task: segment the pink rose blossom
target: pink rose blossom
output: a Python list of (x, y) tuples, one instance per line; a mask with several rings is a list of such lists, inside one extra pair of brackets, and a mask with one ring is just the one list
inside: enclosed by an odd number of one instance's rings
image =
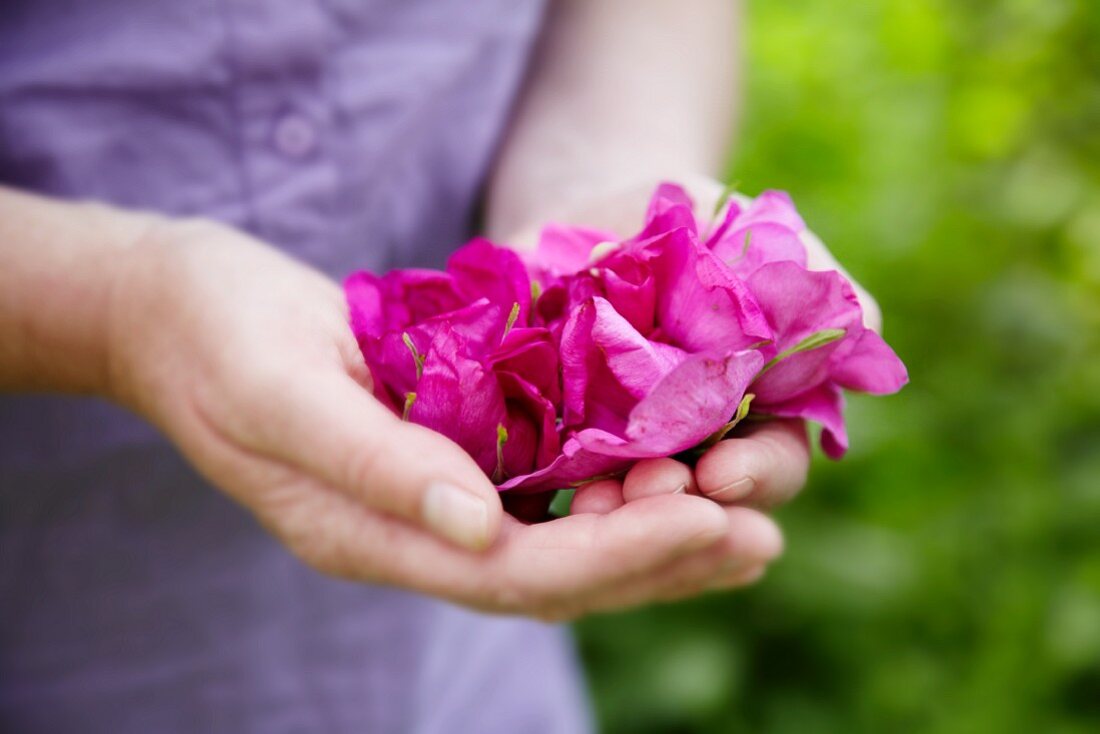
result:
[(631, 237), (579, 227), (547, 226), (526, 263), (510, 251), (478, 239), (454, 253), (445, 271), (399, 270), (380, 277), (362, 271), (345, 281), (353, 329), (374, 379), (376, 395), (396, 413), (451, 437), (505, 490), (539, 492), (623, 472), (639, 459), (674, 455), (718, 439), (748, 412), (760, 417), (799, 417), (821, 423), (824, 452), (837, 459), (847, 449), (842, 388), (886, 395), (907, 382), (905, 367), (880, 336), (864, 327), (861, 308), (850, 284), (841, 273), (809, 271), (802, 235), (806, 228), (786, 193), (769, 191), (748, 202), (730, 199), (713, 221), (699, 218), (683, 188), (663, 183), (652, 197), (641, 231)]

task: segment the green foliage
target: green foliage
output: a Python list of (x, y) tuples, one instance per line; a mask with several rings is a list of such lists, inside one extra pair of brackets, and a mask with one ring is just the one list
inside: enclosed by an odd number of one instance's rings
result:
[(799, 0), (756, 3), (748, 6), (747, 97), (737, 156), (729, 172), (748, 193), (770, 186), (789, 190), (809, 223), (883, 304), (887, 337), (910, 367), (912, 382), (898, 397), (850, 399), (851, 455), (841, 463), (818, 460), (806, 493), (778, 516), (788, 533), (788, 554), (755, 590), (585, 621), (578, 631), (602, 724), (608, 732), (1083, 732), (1100, 730), (1100, 5), (1092, 0)]

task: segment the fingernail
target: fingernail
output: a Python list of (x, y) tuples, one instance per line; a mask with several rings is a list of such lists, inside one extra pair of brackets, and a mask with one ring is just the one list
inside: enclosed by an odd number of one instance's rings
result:
[(429, 485), (423, 501), (423, 519), (430, 530), (460, 546), (473, 550), (483, 549), (488, 543), (488, 510), (485, 502), (473, 494), (454, 485), (443, 482), (434, 482)]
[(714, 500), (727, 502), (741, 499), (750, 495), (755, 487), (755, 482), (752, 477), (745, 477), (721, 488), (707, 495)]
[(682, 483), (674, 489), (673, 494), (685, 494), (687, 490), (687, 483)]

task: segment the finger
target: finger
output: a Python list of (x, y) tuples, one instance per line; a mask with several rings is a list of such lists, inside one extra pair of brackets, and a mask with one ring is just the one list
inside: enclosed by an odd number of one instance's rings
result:
[(849, 274), (840, 264), (816, 234), (809, 230), (805, 230), (799, 235), (807, 251), (807, 265), (812, 270), (835, 270), (841, 273), (852, 285), (860, 302), (863, 313), (864, 326), (881, 334), (882, 328), (882, 316), (881, 309), (874, 297)]
[(268, 412), (256, 427), (263, 452), (273, 458), (287, 462), (370, 508), (405, 519), (464, 548), (476, 550), (487, 548), (499, 531), (503, 509), (496, 490), (487, 477), (462, 449), (440, 434), (423, 427), (400, 421), (350, 377), (341, 375), (305, 380), (267, 397)]
[(544, 618), (564, 618), (570, 610), (602, 588), (645, 575), (675, 559), (700, 550), (723, 539), (728, 533), (728, 515), (716, 504), (698, 497), (667, 496), (642, 499), (605, 515), (583, 514), (529, 526), (505, 516), (499, 541), (485, 553), (477, 554), (454, 548), (402, 520), (369, 510), (341, 494), (320, 488), (294, 489), (292, 500), (283, 499), (272, 526), (282, 540), (309, 563), (324, 572), (345, 578), (398, 585), (486, 611), (517, 613)]
[(797, 493), (805, 483), (810, 461), (810, 451), (803, 422), (795, 420), (774, 420), (762, 425), (746, 436), (723, 440), (706, 452), (699, 460), (694, 471), (702, 494), (718, 502), (729, 503), (737, 502), (762, 507), (771, 507), (787, 501)]
[(624, 503), (622, 482), (614, 479), (606, 479), (585, 484), (576, 489), (570, 508), (570, 514), (607, 514), (622, 506)]
[(671, 458), (659, 458), (639, 461), (628, 472), (623, 483), (623, 497), (626, 502), (631, 502), (641, 498), (663, 494), (686, 493), (697, 493), (694, 475), (689, 467)]
[(600, 590), (649, 573), (675, 559), (707, 547), (725, 538), (729, 531), (728, 515), (718, 506), (701, 498), (682, 495), (666, 495), (636, 500), (604, 515), (581, 514), (526, 528), (522, 534), (514, 534), (500, 551), (503, 566), (502, 579), (521, 596), (520, 606), (543, 610), (546, 615), (556, 618), (583, 604), (584, 600)]
[(758, 511), (741, 507), (727, 507), (726, 511), (730, 529), (724, 539), (702, 551), (675, 560), (643, 578), (631, 580), (616, 587), (608, 589), (589, 601), (589, 611), (613, 611), (656, 601), (670, 601), (694, 596), (712, 588), (729, 588), (747, 583), (761, 575), (769, 562), (781, 555), (784, 545), (781, 532), (772, 520)]

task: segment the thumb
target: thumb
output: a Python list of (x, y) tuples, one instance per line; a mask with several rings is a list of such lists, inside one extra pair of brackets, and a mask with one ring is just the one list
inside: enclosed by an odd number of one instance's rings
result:
[(405, 519), (452, 543), (471, 550), (483, 550), (491, 544), (499, 532), (503, 510), (497, 490), (472, 459), (459, 446), (442, 435), (425, 427), (402, 422), (350, 377), (341, 376), (336, 379), (302, 381), (281, 395), (267, 450), (370, 508)]

